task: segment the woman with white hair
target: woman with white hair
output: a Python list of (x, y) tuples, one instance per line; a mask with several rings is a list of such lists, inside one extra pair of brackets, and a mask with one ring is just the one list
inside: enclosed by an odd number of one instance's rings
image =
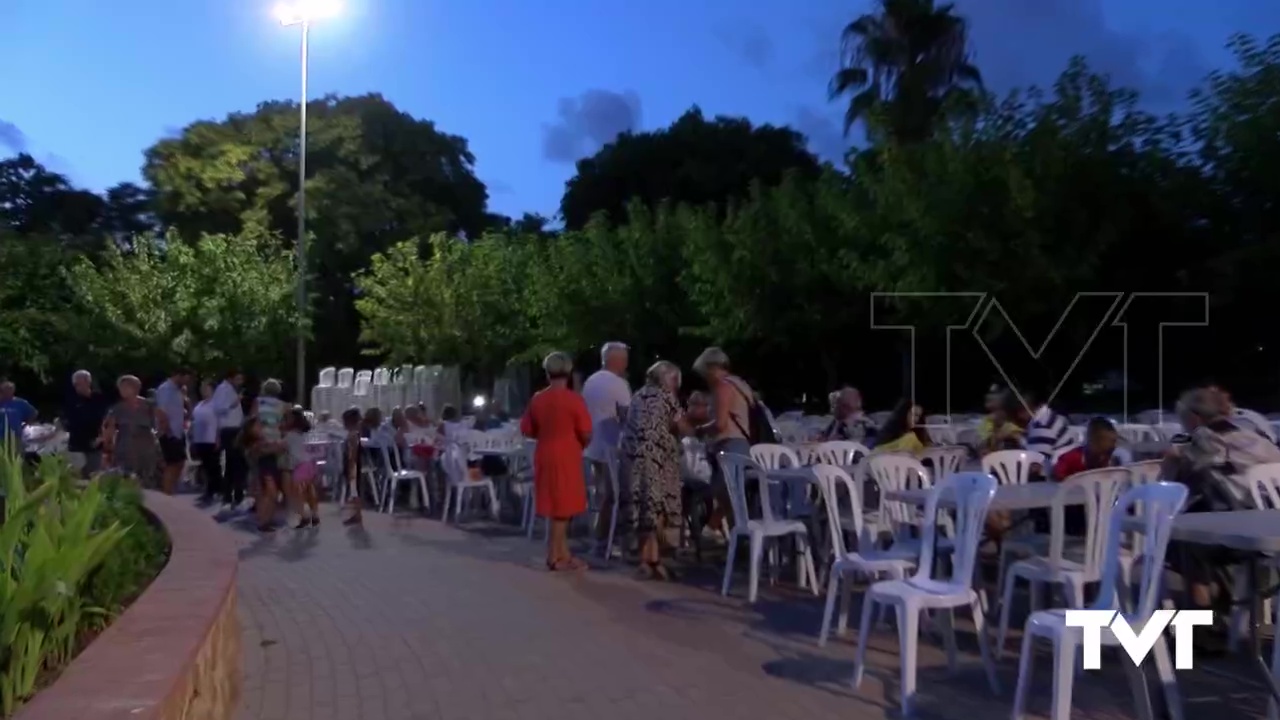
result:
[(646, 578), (670, 579), (671, 572), (662, 562), (666, 528), (679, 525), (681, 518), (681, 435), (693, 435), (694, 429), (681, 411), (677, 395), (681, 382), (681, 372), (675, 364), (664, 360), (653, 364), (646, 373), (646, 383), (631, 399), (620, 443), (620, 469), (622, 493), (621, 514), (639, 537), (639, 572)]
[(544, 359), (543, 366), (549, 386), (534, 395), (521, 421), (521, 430), (524, 436), (536, 440), (534, 456), (534, 485), (537, 514), (547, 519), (550, 525), (546, 563), (549, 571), (582, 570), (586, 568), (585, 563), (572, 556), (568, 547), (567, 532), (569, 520), (587, 511), (587, 497), (583, 466), (583, 452), (590, 442), (592, 425), (590, 416), (583, 398), (569, 387), (573, 370), (573, 360), (565, 353), (553, 352)]
[(136, 376), (126, 375), (119, 378), (117, 383), (120, 399), (108, 412), (102, 428), (106, 451), (111, 458), (114, 467), (137, 478), (144, 487), (155, 489), (158, 485), (161, 468), (161, 456), (156, 430), (166, 426), (167, 420), (163, 412), (145, 398), (141, 397), (142, 383)]

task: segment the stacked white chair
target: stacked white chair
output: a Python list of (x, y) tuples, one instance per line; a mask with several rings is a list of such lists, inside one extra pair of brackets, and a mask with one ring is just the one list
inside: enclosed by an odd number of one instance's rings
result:
[(351, 395), (351, 406), (359, 408), (362, 412), (370, 408), (375, 406), (372, 391), (372, 378), (368, 376), (362, 371), (355, 379)]
[[(982, 458), (983, 470), (995, 477), (1000, 485), (1024, 485), (1028, 483), (1032, 467), (1036, 465), (1045, 466), (1046, 458), (1039, 453), (1019, 450), (1009, 450), (990, 453)], [(1003, 538), (1000, 547), (997, 587), (1002, 587), (1007, 557), (1011, 552), (1023, 555), (1031, 555), (1042, 549), (1048, 541), (1047, 536), (1033, 534), (1029, 528), (1010, 536)]]
[(333, 414), (333, 403), (336, 387), (336, 368), (329, 367), (320, 370), (317, 385), (311, 389), (309, 408), (314, 412)]

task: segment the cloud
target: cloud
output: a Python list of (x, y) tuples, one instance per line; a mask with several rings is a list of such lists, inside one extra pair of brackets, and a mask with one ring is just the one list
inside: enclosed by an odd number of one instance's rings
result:
[(634, 91), (616, 92), (600, 89), (591, 89), (576, 97), (565, 97), (558, 100), (557, 121), (543, 126), (543, 157), (554, 162), (572, 163), (612, 141), (621, 133), (639, 129), (641, 116), (641, 101)]
[(749, 65), (761, 71), (766, 70), (773, 61), (775, 50), (773, 41), (762, 28), (756, 25), (741, 25), (735, 28), (719, 27), (715, 32), (716, 38)]
[(25, 134), (14, 124), (0, 119), (0, 147), (5, 148), (12, 153), (21, 153), (26, 152), (28, 144)]

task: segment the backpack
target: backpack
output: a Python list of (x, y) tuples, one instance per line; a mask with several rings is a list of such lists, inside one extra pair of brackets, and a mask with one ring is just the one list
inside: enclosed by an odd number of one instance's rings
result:
[(769, 420), (768, 415), (763, 404), (748, 396), (737, 383), (732, 383), (735, 390), (747, 401), (748, 409), (747, 418), (749, 427), (743, 428), (736, 417), (730, 416), (752, 445), (761, 444), (777, 444), (782, 441), (777, 432)]

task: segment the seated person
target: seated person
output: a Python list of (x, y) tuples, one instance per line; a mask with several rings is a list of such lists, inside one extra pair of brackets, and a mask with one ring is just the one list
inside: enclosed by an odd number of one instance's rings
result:
[[(1212, 389), (1198, 388), (1184, 393), (1177, 404), (1177, 414), (1188, 433), (1177, 441), (1162, 466), (1162, 478), (1188, 485), (1189, 494), (1186, 512), (1197, 512), (1252, 508), (1252, 495), (1243, 481), (1244, 473), (1256, 464), (1280, 462), (1280, 448), (1253, 430), (1240, 427), (1224, 414), (1221, 400)], [(1212, 587), (1215, 571), (1231, 564), (1237, 560), (1235, 553), (1227, 549), (1174, 541), (1169, 548), (1179, 551), (1183, 559), (1191, 603), (1197, 607), (1209, 607), (1213, 599)]]
[[(1126, 459), (1126, 455), (1117, 449), (1117, 432), (1115, 427), (1107, 418), (1095, 417), (1088, 423), (1085, 444), (1067, 451), (1059, 456), (1053, 467), (1053, 479), (1060, 482), (1072, 476), (1085, 471), (1122, 465)], [(1084, 536), (1087, 530), (1087, 524), (1084, 506), (1073, 505), (1066, 508), (1064, 512), (1064, 530), (1067, 535)]]
[(862, 399), (858, 390), (851, 387), (844, 387), (836, 395), (833, 410), (834, 418), (823, 432), (821, 438), (825, 441), (851, 441), (868, 445), (876, 442), (877, 430), (875, 423), (862, 411)]
[(904, 398), (898, 404), (877, 435), (874, 451), (879, 453), (898, 452), (906, 452), (917, 455), (921, 454), (932, 442), (926, 431), (920, 425), (920, 420), (923, 415), (923, 409)]
[(979, 443), (977, 450), (980, 456), (984, 456), (992, 452), (1008, 450), (1018, 450), (1024, 448), (1024, 429), (1010, 419), (1009, 415), (1002, 405), (997, 405), (982, 421), (978, 429)]

